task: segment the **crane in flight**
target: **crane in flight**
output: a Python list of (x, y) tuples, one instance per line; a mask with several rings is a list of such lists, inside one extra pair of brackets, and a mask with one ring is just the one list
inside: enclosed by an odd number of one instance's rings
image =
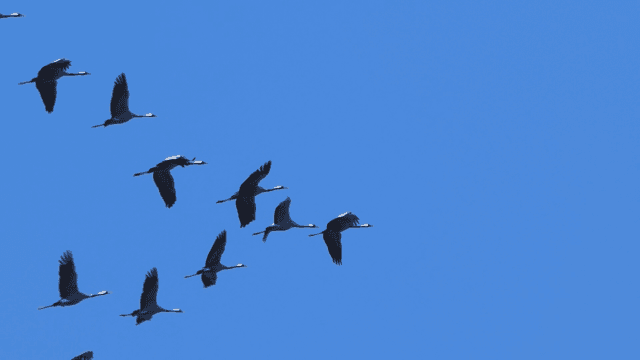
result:
[(274, 223), (263, 231), (252, 234), (255, 235), (264, 233), (263, 242), (266, 242), (268, 234), (272, 231), (285, 231), (291, 228), (317, 228), (319, 227), (313, 224), (305, 225), (300, 225), (296, 223), (291, 219), (289, 211), (291, 200), (288, 196), (287, 198), (278, 205), (275, 210), (274, 215)]
[(158, 306), (156, 300), (158, 289), (158, 275), (157, 268), (153, 267), (146, 275), (140, 300), (140, 309), (134, 311), (130, 314), (123, 314), (119, 316), (136, 316), (136, 326), (147, 320), (151, 320), (152, 316), (161, 312), (171, 312), (182, 313), (183, 311), (179, 309), (168, 310)]
[(221, 257), (225, 249), (226, 243), (226, 230), (223, 230), (217, 237), (207, 257), (204, 267), (196, 272), (196, 274), (185, 276), (185, 278), (201, 275), (201, 279), (205, 289), (206, 288), (216, 284), (217, 278), (217, 273), (223, 270), (245, 267), (247, 266), (239, 263), (236, 266), (228, 267), (220, 263)]
[(148, 171), (134, 174), (134, 177), (149, 173), (153, 173), (153, 179), (167, 208), (171, 208), (177, 200), (176, 196), (174, 180), (170, 172), (174, 168), (178, 166), (201, 165), (208, 164), (203, 161), (195, 161), (195, 156), (191, 161), (180, 155), (175, 155), (167, 158), (150, 169)]
[(0, 14), (0, 18), (4, 18), (17, 17), (24, 17), (24, 15), (17, 13), (11, 13), (13, 14), (6, 15)]
[(361, 228), (374, 227), (370, 224), (357, 225), (359, 224), (359, 218), (354, 214), (350, 212), (347, 212), (330, 221), (327, 225), (327, 228), (321, 233), (308, 235), (310, 236), (314, 236), (322, 234), (330, 255), (332, 258), (334, 263), (338, 265), (342, 265), (342, 255), (341, 232), (351, 228)]
[(106, 291), (102, 291), (94, 295), (93, 294), (89, 295), (79, 292), (77, 284), (77, 275), (73, 258), (71, 251), (66, 251), (61, 257), (59, 261), (59, 292), (61, 299), (52, 305), (41, 307), (37, 310), (41, 310), (46, 308), (60, 306), (62, 307), (75, 305), (85, 299), (110, 294), (110, 292)]
[(94, 128), (102, 126), (106, 127), (110, 125), (126, 123), (133, 118), (156, 117), (156, 115), (149, 113), (142, 115), (137, 115), (129, 111), (129, 93), (127, 81), (124, 73), (121, 73), (116, 79), (114, 86), (110, 105), (111, 119), (106, 120), (103, 124), (92, 126)]
[(66, 71), (71, 65), (71, 61), (63, 58), (55, 61), (41, 68), (38, 74), (38, 76), (29, 81), (19, 83), (19, 85), (35, 82), (36, 87), (40, 94), (46, 110), (49, 114), (53, 112), (57, 94), (57, 80), (64, 76), (80, 76), (91, 75), (87, 72), (71, 73), (67, 73)]
[(259, 186), (259, 182), (269, 174), (272, 162), (270, 160), (262, 166), (248, 177), (241, 185), (239, 191), (232, 195), (229, 199), (216, 201), (217, 203), (221, 203), (232, 200), (236, 200), (236, 206), (240, 223), (242, 228), (255, 220), (256, 210), (255, 196), (262, 193), (276, 190), (287, 189), (286, 187), (281, 186), (277, 186), (271, 189), (265, 189)]

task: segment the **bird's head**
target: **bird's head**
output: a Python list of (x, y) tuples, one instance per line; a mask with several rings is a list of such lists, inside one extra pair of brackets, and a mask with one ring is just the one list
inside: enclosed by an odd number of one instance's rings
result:
[(11, 16), (23, 17), (25, 16), (19, 13), (12, 13)]
[(145, 117), (157, 117), (157, 116), (151, 113), (147, 113), (146, 115), (145, 113)]
[(314, 228), (319, 228), (317, 225), (313, 224), (309, 224), (309, 227)]
[(111, 292), (107, 291), (102, 291), (97, 294), (99, 295), (104, 295), (111, 294)]
[(371, 224), (364, 224), (360, 227), (373, 227), (373, 225)]
[(237, 264), (236, 267), (248, 267), (246, 265), (242, 264)]
[(195, 157), (191, 160), (191, 164), (200, 165), (207, 164), (206, 162), (202, 161), (198, 161), (194, 160), (196, 159)]
[(173, 309), (173, 311), (181, 313), (182, 313), (184, 312), (180, 309)]
[(286, 187), (281, 186), (278, 186), (274, 187), (274, 189), (289, 189)]

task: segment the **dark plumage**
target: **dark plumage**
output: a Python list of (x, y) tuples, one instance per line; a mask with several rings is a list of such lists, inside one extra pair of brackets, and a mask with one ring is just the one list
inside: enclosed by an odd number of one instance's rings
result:
[(315, 228), (319, 227), (313, 224), (305, 225), (300, 225), (294, 222), (290, 217), (289, 210), (291, 200), (288, 196), (287, 198), (279, 204), (276, 208), (274, 212), (274, 223), (266, 228), (265, 231), (255, 233), (252, 235), (257, 235), (264, 232), (263, 242), (266, 242), (267, 237), (271, 231), (285, 231), (293, 227), (300, 228)]
[(150, 113), (143, 115), (137, 115), (130, 112), (129, 107), (129, 93), (127, 81), (124, 73), (123, 73), (117, 77), (115, 81), (110, 105), (111, 119), (106, 120), (103, 124), (93, 126), (93, 128), (102, 126), (106, 127), (115, 124), (122, 124), (128, 122), (130, 119), (138, 117), (156, 117), (156, 115)]
[(175, 189), (174, 179), (169, 171), (178, 166), (201, 165), (207, 164), (203, 161), (193, 161), (196, 159), (189, 160), (182, 156), (178, 155), (169, 157), (154, 167), (145, 172), (137, 173), (133, 176), (139, 176), (144, 174), (153, 173), (153, 179), (167, 208), (171, 208), (177, 200)]
[(338, 265), (342, 265), (342, 255), (341, 232), (350, 228), (358, 228), (373, 227), (369, 224), (359, 225), (359, 218), (354, 214), (347, 212), (330, 221), (327, 225), (327, 229), (320, 233), (308, 235), (310, 236), (314, 236), (322, 234), (326, 245), (334, 263)]
[(248, 177), (241, 185), (239, 191), (232, 195), (229, 199), (216, 201), (220, 203), (232, 200), (236, 200), (236, 206), (240, 223), (242, 228), (255, 220), (256, 211), (255, 196), (264, 192), (268, 192), (288, 188), (281, 186), (277, 186), (271, 189), (265, 189), (259, 186), (259, 182), (269, 174), (271, 166), (271, 161), (269, 161), (262, 166)]
[(160, 312), (177, 312), (182, 313), (183, 311), (179, 309), (167, 310), (158, 306), (156, 301), (158, 289), (158, 283), (159, 283), (157, 270), (154, 266), (146, 275), (140, 300), (140, 309), (134, 311), (130, 314), (123, 314), (119, 316), (136, 316), (136, 326), (147, 320), (151, 320), (152, 316)]
[(71, 251), (66, 251), (61, 257), (59, 268), (59, 292), (61, 300), (51, 305), (39, 308), (39, 310), (51, 307), (62, 306), (71, 306), (76, 304), (87, 298), (95, 297), (110, 294), (108, 291), (102, 291), (95, 295), (89, 295), (79, 292), (77, 284), (77, 275), (73, 258)]
[(214, 242), (207, 257), (204, 267), (195, 274), (184, 277), (187, 278), (198, 275), (201, 275), (201, 279), (205, 288), (216, 284), (217, 278), (217, 272), (224, 270), (243, 267), (247, 265), (240, 264), (230, 267), (225, 266), (220, 263), (222, 255), (225, 249), (226, 243), (226, 230), (223, 230), (218, 236)]
[(40, 94), (46, 110), (49, 113), (53, 112), (54, 107), (57, 95), (57, 80), (64, 76), (78, 76), (91, 75), (87, 72), (71, 73), (67, 73), (66, 71), (71, 65), (71, 61), (63, 58), (64, 59), (59, 59), (41, 68), (36, 78), (26, 82), (19, 83), (19, 85), (35, 82), (37, 88)]
[(89, 360), (93, 359), (93, 353), (92, 351), (88, 351), (84, 353), (75, 357), (72, 359), (70, 360)]

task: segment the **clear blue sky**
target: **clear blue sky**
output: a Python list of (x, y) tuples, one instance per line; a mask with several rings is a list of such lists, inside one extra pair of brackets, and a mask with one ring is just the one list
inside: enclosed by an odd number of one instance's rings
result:
[[(21, 12), (26, 18), (0, 20), (2, 51), (0, 151), (4, 154), (0, 278), (4, 311), (0, 312), (0, 359), (67, 359), (91, 349), (97, 359), (639, 359), (638, 241), (640, 144), (638, 1), (495, 1), (482, 4), (476, 1), (217, 1), (143, 2), (113, 0), (105, 2), (2, 1), (0, 13)], [(301, 228), (270, 235), (266, 245), (254, 233), (271, 224), (275, 207), (289, 195), (293, 220), (321, 226), (347, 210), (376, 227), (343, 232), (343, 266), (334, 266), (321, 237), (306, 237), (315, 231)], [(214, 204), (232, 195), (248, 175), (269, 159), (274, 163), (262, 186), (284, 185), (290, 189), (257, 196), (257, 220), (241, 230), (233, 203)], [(67, 308), (35, 309), (58, 300), (58, 260), (65, 250), (74, 251), (80, 291), (93, 294), (105, 289), (114, 293)], [(47, 114), (34, 85), (17, 86), (35, 76), (42, 66), (62, 57), (72, 60), (70, 71), (90, 71), (91, 76), (60, 79), (55, 112)], [(133, 178), (168, 156), (179, 154), (204, 160), (210, 165), (173, 170), (178, 200), (172, 209), (166, 209), (150, 176)], [(184, 309), (184, 314), (160, 314), (138, 327), (134, 319), (118, 317), (137, 308), (146, 270), (158, 267), (160, 306)], [(218, 232), (229, 231), (223, 264), (247, 263), (248, 267), (220, 273), (217, 286), (204, 290), (198, 278), (183, 279), (201, 267)], [(108, 119), (113, 80), (124, 71), (128, 77), (131, 111), (159, 115), (107, 128), (90, 129)]]

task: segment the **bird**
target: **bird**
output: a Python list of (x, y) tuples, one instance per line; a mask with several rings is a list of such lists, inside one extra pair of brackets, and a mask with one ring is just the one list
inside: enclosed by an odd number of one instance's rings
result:
[(41, 307), (37, 310), (41, 310), (46, 308), (60, 306), (62, 307), (75, 305), (85, 299), (110, 294), (108, 291), (102, 291), (94, 295), (93, 294), (89, 295), (79, 292), (77, 284), (77, 275), (73, 258), (71, 251), (66, 251), (61, 257), (59, 268), (59, 292), (61, 299), (60, 301), (48, 306)]
[(208, 164), (203, 161), (195, 161), (195, 156), (191, 161), (180, 155), (175, 155), (167, 158), (150, 169), (148, 171), (134, 174), (134, 177), (149, 173), (153, 173), (153, 179), (167, 208), (171, 208), (176, 201), (176, 197), (174, 179), (169, 171), (178, 166), (201, 165)]
[(322, 234), (330, 255), (332, 258), (334, 263), (338, 265), (342, 265), (342, 255), (341, 232), (350, 228), (361, 228), (374, 227), (370, 224), (357, 225), (359, 224), (359, 218), (354, 214), (350, 212), (343, 213), (336, 218), (332, 220), (327, 224), (327, 228), (323, 231), (321, 233), (308, 235), (311, 237)]
[(93, 359), (93, 353), (92, 351), (88, 351), (84, 353), (77, 356), (70, 360), (89, 360)]
[(128, 86), (125, 74), (121, 73), (116, 79), (114, 86), (110, 105), (111, 119), (106, 120), (103, 124), (92, 126), (94, 128), (103, 126), (106, 127), (110, 125), (126, 123), (133, 118), (150, 117), (156, 117), (156, 115), (149, 113), (142, 115), (138, 115), (134, 114), (129, 111), (129, 93)]
[(221, 257), (225, 249), (226, 241), (226, 230), (223, 230), (217, 237), (207, 257), (204, 267), (196, 272), (196, 274), (185, 276), (185, 278), (201, 275), (201, 279), (205, 288), (209, 287), (216, 284), (217, 276), (217, 272), (224, 270), (236, 268), (246, 267), (246, 265), (240, 264), (230, 267), (225, 266), (220, 263)]
[(239, 191), (232, 195), (229, 199), (216, 201), (218, 203), (222, 203), (231, 200), (236, 200), (236, 206), (238, 213), (238, 215), (242, 228), (255, 220), (256, 209), (255, 196), (261, 193), (268, 192), (276, 190), (287, 189), (287, 187), (277, 186), (271, 189), (264, 189), (257, 184), (268, 175), (271, 167), (272, 162), (269, 161), (262, 166), (248, 177), (241, 185)]
[(64, 76), (83, 76), (91, 74), (86, 72), (72, 73), (67, 73), (66, 71), (71, 65), (71, 61), (63, 58), (55, 61), (41, 68), (37, 77), (29, 81), (19, 83), (19, 85), (35, 82), (37, 88), (40, 94), (46, 110), (49, 114), (53, 112), (57, 94), (56, 85), (57, 87), (57, 80)]
[(0, 18), (18, 17), (24, 17), (24, 15), (17, 13), (11, 13), (13, 14), (6, 15), (0, 14)]
[(265, 231), (258, 232), (253, 234), (254, 236), (259, 234), (264, 233), (263, 242), (266, 242), (268, 234), (272, 231), (284, 231), (288, 230), (293, 227), (298, 228), (317, 228), (319, 227), (313, 224), (305, 225), (300, 225), (294, 222), (290, 217), (289, 210), (291, 199), (288, 197), (278, 205), (275, 210), (274, 215), (274, 223), (266, 228)]
[(146, 275), (140, 300), (140, 309), (134, 311), (130, 314), (125, 314), (119, 315), (124, 317), (129, 316), (136, 316), (136, 326), (147, 320), (151, 320), (152, 316), (161, 312), (171, 312), (182, 313), (182, 309), (177, 309), (167, 310), (157, 305), (156, 299), (158, 288), (158, 275), (157, 268), (153, 267)]

